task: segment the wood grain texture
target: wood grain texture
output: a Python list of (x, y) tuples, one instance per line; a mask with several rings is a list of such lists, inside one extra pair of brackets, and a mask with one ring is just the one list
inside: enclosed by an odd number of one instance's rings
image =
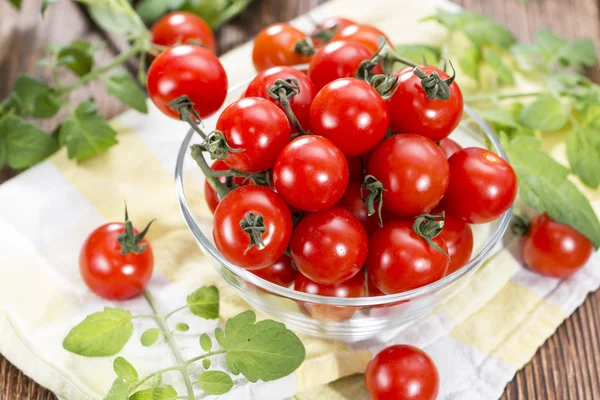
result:
[[(502, 400), (600, 400), (600, 292), (596, 292), (575, 312), (539, 350), (534, 357), (506, 388)], [(7, 95), (19, 73), (32, 73), (40, 78), (49, 79), (34, 65), (43, 53), (45, 43), (64, 43), (78, 37), (94, 41), (110, 39), (91, 25), (83, 10), (69, 0), (60, 0), (51, 7), (43, 21), (38, 14), (39, 1), (24, 0), (23, 10), (18, 13), (11, 9), (6, 0), (0, 0), (0, 100)], [(464, 8), (489, 16), (510, 27), (521, 40), (532, 40), (539, 28), (548, 28), (556, 33), (569, 37), (590, 37), (600, 46), (599, 3), (595, 0), (530, 0), (528, 6), (517, 0), (456, 0)], [(270, 23), (291, 19), (310, 10), (325, 0), (255, 0), (247, 12), (216, 32), (219, 52), (223, 53), (253, 37), (261, 28)], [(0, 355), (0, 400), (55, 400), (54, 395), (27, 377)], [(105, 94), (102, 84), (84, 88), (72, 95), (80, 100), (92, 95), (97, 99), (101, 112), (108, 116), (116, 115), (123, 109), (119, 103)], [(123, 44), (113, 42), (99, 58), (105, 61)], [(11, 171), (0, 170), (0, 183), (15, 174)], [(590, 74), (595, 81), (600, 81), (600, 70), (597, 66)], [(56, 124), (56, 120), (51, 120), (39, 125), (48, 130)]]

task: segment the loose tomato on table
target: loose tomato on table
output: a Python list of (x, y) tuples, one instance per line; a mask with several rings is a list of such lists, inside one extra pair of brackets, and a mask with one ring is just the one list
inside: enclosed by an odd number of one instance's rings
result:
[(593, 246), (589, 239), (568, 225), (555, 222), (546, 214), (540, 214), (533, 219), (523, 240), (523, 247), (522, 252), (526, 265), (535, 272), (544, 276), (562, 279), (569, 277), (584, 266), (593, 253)]
[(339, 40), (354, 41), (363, 44), (373, 52), (373, 54), (380, 48), (380, 38), (383, 37), (386, 41), (388, 45), (392, 46), (392, 42), (387, 36), (387, 35), (377, 28), (371, 25), (365, 24), (357, 24), (355, 25), (350, 25), (339, 31), (333, 36), (332, 41)]
[(365, 383), (371, 396), (372, 400), (436, 400), (439, 389), (439, 377), (437, 369), (431, 358), (423, 351), (415, 347), (407, 345), (393, 345), (382, 350), (370, 361), (365, 372)]
[(301, 31), (286, 23), (276, 23), (266, 27), (256, 36), (253, 49), (252, 58), (255, 68), (259, 72), (275, 66), (287, 65), (288, 66), (308, 63), (311, 56), (299, 54), (296, 47), (298, 43), (307, 38), (307, 35)]
[(214, 213), (213, 239), (218, 250), (228, 261), (242, 268), (252, 270), (266, 267), (274, 263), (281, 257), (288, 245), (292, 229), (292, 219), (290, 211), (287, 205), (277, 194), (267, 187), (254, 185), (240, 187), (233, 190), (222, 199)]
[(462, 150), (462, 145), (461, 147), (458, 143), (451, 139), (446, 137), (446, 138), (441, 139), (439, 142), (439, 146), (444, 153), (448, 159), (455, 153), (461, 150)]
[(356, 156), (372, 150), (384, 137), (387, 131), (389, 122), (389, 114), (385, 102), (379, 93), (365, 81), (355, 78), (342, 78), (329, 83), (319, 91), (311, 106), (310, 113), (311, 126), (313, 133), (331, 140), (346, 156)]
[(175, 119), (179, 119), (178, 111), (171, 109), (168, 104), (180, 96), (187, 95), (193, 104), (193, 108), (201, 118), (205, 118), (216, 112), (223, 104), (227, 95), (228, 83), (225, 71), (217, 57), (208, 49), (193, 45), (178, 45), (165, 50), (154, 59), (148, 71), (147, 78), (147, 88), (149, 96), (157, 107), (166, 115)]
[(485, 223), (495, 220), (508, 210), (513, 203), (517, 193), (517, 178), (513, 169), (504, 159), (489, 151), (481, 148), (471, 147), (459, 151), (449, 158), (450, 183), (440, 206), (450, 214), (468, 223)]
[[(211, 212), (213, 213), (222, 199), (220, 197), (207, 180), (205, 180), (204, 189), (204, 194), (205, 200)], [(212, 171), (227, 171), (231, 169), (224, 161), (220, 160), (216, 160), (211, 166)], [(251, 180), (247, 179), (244, 177), (233, 177), (232, 180), (233, 184), (237, 186), (241, 186), (245, 184), (251, 184)], [(227, 182), (226, 181), (226, 177), (221, 176), (217, 178), (223, 183)]]
[(141, 232), (134, 228), (125, 210), (125, 223), (110, 223), (100, 226), (89, 235), (82, 247), (79, 258), (80, 273), (84, 281), (91, 291), (104, 298), (112, 300), (124, 300), (135, 296), (143, 291), (152, 274), (154, 262), (153, 251), (148, 241), (144, 238), (149, 228), (151, 223)]
[(216, 44), (214, 36), (210, 27), (203, 19), (193, 13), (181, 11), (175, 11), (167, 14), (160, 18), (152, 27), (150, 33), (151, 34), (150, 41), (155, 44), (167, 47), (180, 44), (190, 44), (202, 46), (216, 53)]
[(355, 22), (346, 18), (333, 16), (325, 19), (316, 25), (311, 35), (315, 47), (319, 47), (323, 44), (322, 39), (330, 40), (334, 34), (348, 26), (357, 24)]
[(298, 272), (292, 265), (292, 260), (288, 255), (284, 254), (274, 263), (264, 268), (250, 271), (254, 274), (272, 283), (285, 287), (290, 286), (295, 280)]

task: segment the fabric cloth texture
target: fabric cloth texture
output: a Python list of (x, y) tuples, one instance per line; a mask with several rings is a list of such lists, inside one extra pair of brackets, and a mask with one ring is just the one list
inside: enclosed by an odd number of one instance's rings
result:
[[(221, 294), (221, 318), (216, 321), (206, 321), (181, 313), (169, 323), (188, 322), (191, 330), (176, 336), (185, 358), (197, 355), (200, 332), (212, 332), (217, 325), (249, 307), (215, 271), (209, 258), (203, 255), (181, 216), (174, 193), (173, 172), (177, 153), (186, 130), (185, 123), (167, 118), (151, 105), (148, 116), (129, 111), (113, 121), (120, 143), (98, 157), (78, 165), (68, 159), (64, 149), (46, 161), (0, 186), (0, 352), (23, 372), (65, 400), (102, 399), (115, 377), (112, 366), (115, 357), (86, 358), (64, 351), (61, 342), (70, 329), (87, 315), (108, 306), (120, 306), (140, 315), (150, 311), (144, 296), (120, 303), (106, 301), (92, 294), (81, 280), (78, 265), (79, 250), (86, 236), (101, 223), (122, 220), (124, 198), (135, 226), (144, 226), (151, 218), (159, 218), (148, 234), (155, 253), (155, 271), (148, 287), (165, 313), (184, 304), (189, 292), (207, 283), (217, 285)], [(436, 362), (441, 378), (439, 400), (497, 399), (518, 369), (528, 362), (545, 339), (582, 303), (586, 295), (600, 286), (600, 256), (596, 253), (583, 269), (565, 281), (543, 278), (524, 269), (515, 241), (479, 269), (463, 292), (432, 311), (430, 315), (402, 329), (390, 331), (371, 340), (350, 344), (300, 336), (307, 350), (307, 359), (294, 374), (273, 382), (249, 384), (239, 375), (234, 389), (219, 399), (280, 399), (294, 396), (298, 399), (369, 399), (360, 374), (373, 354), (390, 344), (409, 343), (424, 349)], [(391, 0), (372, 0), (367, 8), (362, 0), (332, 0), (310, 13), (317, 20), (336, 14), (379, 26), (395, 42), (438, 43), (444, 34), (444, 29), (432, 22), (417, 22), (440, 6), (451, 9), (457, 6), (432, 0), (414, 2)], [(171, 357), (168, 347), (160, 342), (150, 349), (142, 346), (137, 338), (153, 322), (134, 320), (134, 335), (120, 354), (137, 367), (141, 376), (165, 366), (165, 360)], [(251, 44), (246, 44), (221, 57), (231, 86), (252, 77)], [(211, 223), (199, 186), (193, 197), (200, 213)], [(597, 214), (600, 210), (600, 193), (587, 191)], [(182, 385), (176, 372), (164, 375), (177, 389)], [(311, 22), (302, 16), (293, 23), (309, 31)], [(552, 154), (563, 161), (564, 146), (553, 147)], [(214, 126), (215, 117), (204, 122), (209, 127)], [(214, 366), (218, 369), (224, 361), (216, 358)]]

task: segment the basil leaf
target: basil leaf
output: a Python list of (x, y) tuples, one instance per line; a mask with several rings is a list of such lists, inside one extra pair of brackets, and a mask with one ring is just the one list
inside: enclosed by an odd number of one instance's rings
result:
[(198, 378), (198, 382), (201, 389), (208, 394), (213, 395), (218, 395), (223, 394), (229, 391), (233, 386), (233, 381), (230, 376), (226, 373), (222, 371), (208, 371), (201, 374)]
[(481, 52), (475, 47), (467, 47), (461, 54), (458, 59), (458, 63), (463, 73), (477, 81), (479, 81), (479, 72), (481, 61)]
[(50, 4), (54, 3), (57, 0), (42, 0), (41, 9), (41, 14), (43, 15)]
[(169, 10), (169, 2), (165, 0), (142, 0), (136, 5), (135, 10), (136, 12), (142, 19), (146, 24), (150, 24), (159, 19), (162, 15), (166, 14)]
[(171, 385), (166, 388), (156, 387), (142, 390), (135, 393), (128, 399), (130, 400), (175, 400), (178, 395), (176, 391)]
[(133, 329), (133, 325), (131, 321), (131, 312), (125, 309), (104, 307), (104, 311), (94, 313), (88, 316), (80, 323), (71, 330), (63, 341), (63, 347), (69, 351), (79, 355), (92, 357), (97, 356), (110, 356), (119, 352), (124, 346), (132, 335)]
[(219, 292), (216, 286), (203, 286), (189, 295), (186, 300), (191, 312), (195, 315), (205, 319), (216, 319), (219, 315)]
[(441, 50), (438, 48), (433, 46), (421, 44), (399, 44), (395, 46), (395, 51), (400, 55), (408, 59), (414, 60), (423, 61), (427, 64), (438, 64), (441, 58)]
[(508, 85), (512, 85), (515, 83), (513, 75), (511, 70), (507, 67), (502, 58), (500, 54), (494, 50), (490, 49), (485, 49), (484, 56), (485, 60), (494, 70), (498, 76), (501, 84)]
[(80, 40), (76, 40), (68, 45), (60, 48), (57, 53), (57, 58), (58, 64), (65, 66), (79, 76), (83, 76), (90, 72), (92, 69), (94, 61), (93, 54), (94, 56), (94, 48), (90, 43)]
[(235, 376), (241, 373), (251, 382), (255, 382), (260, 379), (267, 381), (275, 380), (288, 375), (298, 368), (305, 358), (305, 349), (299, 338), (283, 324), (270, 320), (264, 320), (256, 323), (256, 314), (252, 311), (246, 311), (228, 320), (225, 327), (225, 339), (222, 347), (226, 350), (226, 362), (229, 369)]
[(160, 332), (158, 328), (150, 328), (146, 330), (145, 330), (142, 335), (140, 339), (142, 345), (146, 347), (152, 346), (157, 340), (159, 336)]
[(55, 115), (61, 108), (62, 102), (56, 91), (43, 82), (37, 79), (27, 75), (20, 75), (15, 82), (14, 94), (18, 97), (20, 106), (17, 110), (17, 113), (22, 116), (32, 116), (36, 118), (49, 118)]
[(140, 29), (131, 18), (121, 12), (115, 11), (102, 5), (93, 5), (88, 7), (88, 11), (91, 17), (94, 21), (97, 24), (104, 30), (123, 35), (136, 32)]
[(485, 109), (477, 110), (478, 115), (487, 121), (499, 126), (514, 128), (518, 128), (519, 126), (518, 122), (514, 118), (510, 111), (502, 108), (492, 108), (490, 109)]
[(107, 81), (107, 89), (108, 93), (116, 97), (124, 104), (138, 111), (146, 114), (148, 112), (145, 95), (143, 91), (139, 86), (134, 78), (127, 71), (118, 71), (109, 77)]
[(541, 95), (534, 101), (526, 106), (521, 113), (521, 122), (527, 126), (544, 131), (553, 131), (561, 129), (568, 122), (568, 117), (564, 107), (559, 100), (553, 96), (548, 94), (549, 95)]
[(202, 360), (202, 364), (204, 369), (209, 369), (211, 365), (211, 360), (207, 358), (206, 358)]
[(203, 333), (200, 337), (199, 341), (200, 343), (201, 348), (205, 351), (208, 352), (211, 350), (212, 346), (212, 341), (210, 337), (205, 333)]
[(575, 128), (567, 137), (566, 141), (568, 161), (574, 173), (588, 186), (595, 189), (600, 185), (600, 134), (597, 127), (596, 128), (581, 126)]
[(125, 358), (121, 357), (117, 357), (113, 363), (113, 368), (116, 375), (120, 377), (126, 381), (135, 383), (139, 380), (139, 376), (135, 368)]
[(0, 167), (5, 161), (12, 169), (22, 170), (30, 167), (40, 162), (58, 150), (59, 145), (55, 137), (43, 132), (30, 122), (22, 119), (14, 115), (4, 117), (0, 121), (0, 146), (3, 148), (0, 151)]
[(108, 393), (104, 398), (104, 400), (128, 400), (129, 396), (129, 392), (134, 383), (125, 381), (122, 377), (117, 377), (113, 383)]
[(79, 104), (77, 108), (70, 116), (65, 119), (59, 132), (59, 141), (67, 146), (69, 158), (79, 161), (83, 161), (92, 157), (104, 151), (111, 146), (117, 143), (116, 137), (116, 133), (108, 124), (103, 116), (98, 113), (96, 104), (93, 101), (89, 100)]

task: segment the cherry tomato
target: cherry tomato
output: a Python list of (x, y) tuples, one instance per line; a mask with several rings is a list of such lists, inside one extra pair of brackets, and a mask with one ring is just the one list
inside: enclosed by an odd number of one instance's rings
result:
[[(461, 91), (457, 83), (453, 82), (449, 87), (451, 97), (447, 100), (435, 99), (430, 101), (421, 85), (421, 78), (414, 74), (412, 66), (398, 71), (394, 74), (399, 77), (396, 92), (388, 101), (390, 116), (390, 128), (395, 134), (408, 133), (419, 134), (437, 142), (448, 136), (456, 127), (461, 119), (464, 105)], [(435, 67), (421, 67), (423, 72), (429, 75), (433, 72), (437, 72), (441, 78), (445, 80), (450, 76)]]
[(387, 131), (389, 122), (389, 116), (385, 102), (375, 89), (364, 81), (356, 78), (341, 78), (328, 84), (319, 91), (311, 106), (310, 113), (311, 128), (314, 134), (328, 138), (347, 156), (354, 156), (362, 154), (374, 148), (384, 137)]
[(323, 43), (315, 36), (321, 31), (332, 31), (334, 34), (348, 26), (357, 24), (355, 22), (346, 18), (340, 17), (329, 17), (324, 20), (317, 25), (311, 35), (313, 42), (315, 47), (320, 47)]
[(155, 23), (151, 29), (151, 36), (150, 41), (155, 44), (168, 47), (180, 44), (193, 44), (205, 47), (216, 54), (216, 44), (214, 36), (208, 24), (201, 18), (193, 13), (181, 11), (167, 13)]
[(149, 96), (153, 102), (164, 114), (179, 120), (179, 113), (169, 107), (168, 103), (183, 95), (187, 95), (194, 104), (194, 108), (201, 118), (205, 118), (213, 114), (223, 105), (227, 92), (228, 85), (226, 73), (217, 57), (208, 49), (193, 45), (178, 45), (164, 51), (155, 58), (148, 71), (147, 80), (147, 88)]
[[(279, 101), (272, 98), (266, 90), (272, 86), (277, 79), (284, 79), (295, 78), (298, 82), (299, 90), (289, 101), (291, 109), (301, 125), (306, 130), (310, 130), (310, 126), (309, 113), (311, 104), (317, 92), (312, 82), (308, 76), (300, 71), (294, 68), (286, 66), (277, 66), (259, 73), (250, 83), (243, 97), (260, 97), (269, 100), (284, 110)], [(293, 132), (296, 132), (296, 128), (292, 126)]]
[(234, 149), (243, 149), (238, 152), (230, 151), (224, 160), (227, 165), (236, 170), (248, 173), (263, 171), (271, 168), (282, 149), (290, 142), (291, 130), (288, 118), (278, 107), (269, 101), (262, 98), (249, 97), (231, 103), (220, 115), (215, 128), (222, 132), (229, 146)]
[[(237, 188), (230, 192), (219, 204), (214, 214), (213, 237), (217, 248), (228, 261), (242, 268), (251, 270), (263, 268), (275, 263), (284, 252), (288, 245), (292, 229), (292, 220), (290, 211), (287, 205), (277, 194), (267, 187), (255, 185), (250, 185)], [(266, 229), (260, 236), (264, 245), (262, 249), (256, 244), (251, 244), (251, 235), (241, 227), (241, 221), (250, 219), (250, 213), (256, 217), (262, 216), (263, 224)]]
[(529, 268), (540, 275), (562, 279), (569, 277), (585, 265), (593, 253), (593, 246), (589, 239), (568, 225), (555, 222), (546, 214), (541, 214), (534, 218), (523, 241), (523, 257)]
[(281, 286), (286, 287), (290, 286), (295, 281), (298, 271), (293, 268), (291, 258), (284, 254), (274, 263), (264, 268), (256, 270), (252, 270), (252, 273), (268, 281)]
[(253, 49), (252, 57), (255, 68), (259, 72), (275, 66), (287, 65), (288, 66), (309, 63), (310, 57), (301, 55), (295, 51), (296, 44), (307, 37), (307, 35), (287, 23), (276, 23), (266, 27), (256, 36)]
[(436, 400), (439, 389), (439, 377), (437, 369), (433, 361), (426, 353), (419, 349), (408, 345), (393, 345), (382, 350), (369, 362), (365, 374), (365, 382), (372, 400)]
[(365, 199), (369, 191), (361, 188), (361, 182), (350, 182), (343, 196), (336, 205), (336, 207), (344, 208), (350, 211), (356, 216), (363, 226), (368, 235), (370, 235), (377, 229), (379, 222), (379, 218), (377, 212), (369, 216), (367, 212), (367, 207), (361, 197), (361, 190)]
[(430, 140), (420, 135), (404, 134), (390, 137), (377, 146), (370, 158), (367, 173), (374, 176), (382, 183), (385, 190), (383, 197), (383, 207), (400, 216), (414, 216), (429, 212), (438, 204), (444, 195), (450, 179), (448, 161), (438, 146)]
[(450, 183), (440, 207), (452, 215), (468, 223), (484, 223), (492, 221), (500, 217), (513, 203), (517, 193), (517, 179), (513, 168), (504, 160), (490, 151), (480, 148), (470, 147), (456, 153), (449, 159)]
[(349, 26), (337, 32), (331, 40), (342, 40), (353, 41), (361, 43), (368, 47), (374, 54), (379, 48), (379, 38), (382, 37), (386, 40), (389, 45), (392, 46), (390, 39), (381, 31), (372, 25), (362, 24), (358, 24)]
[(456, 142), (453, 140), (449, 138), (444, 138), (439, 141), (439, 146), (442, 150), (448, 159), (455, 153), (461, 150), (462, 150), (462, 146), (461, 146)]
[(364, 163), (361, 157), (345, 157), (348, 164), (349, 170), (349, 180), (352, 182), (362, 182), (364, 175)]
[(440, 234), (447, 246), (450, 259), (450, 264), (446, 275), (448, 275), (462, 268), (470, 260), (473, 249), (473, 235), (471, 227), (466, 223), (459, 219), (454, 217), (449, 213), (445, 213), (445, 217), (444, 226)]
[[(308, 75), (318, 90), (319, 90), (327, 84), (339, 78), (353, 77), (357, 74), (359, 66), (362, 61), (371, 59), (374, 54), (368, 47), (360, 43), (351, 41), (333, 41), (328, 43), (318, 50), (313, 56), (308, 68)], [(377, 65), (371, 72), (378, 74), (382, 73), (381, 65)]]
[[(393, 220), (385, 223), (383, 227), (376, 230), (371, 236), (369, 242), (369, 252), (366, 264), (370, 281), (383, 292), (389, 294), (402, 292), (420, 287), (436, 281), (445, 276), (450, 260), (446, 255), (429, 245), (425, 239), (419, 236), (413, 231), (413, 220)], [(434, 243), (447, 253), (447, 247), (443, 238), (439, 235), (432, 239)]]
[[(311, 294), (324, 296), (350, 298), (363, 297), (365, 293), (364, 284), (364, 273), (359, 273), (345, 281), (340, 283), (328, 285), (317, 283), (300, 273), (296, 277), (294, 288), (295, 290)], [(358, 309), (360, 307), (342, 306), (335, 306), (315, 303), (303, 302), (300, 304), (306, 309), (314, 320), (340, 322), (350, 319)]]
[(290, 205), (300, 210), (311, 211), (323, 210), (332, 206), (342, 197), (349, 180), (349, 172), (346, 160), (342, 152), (329, 140), (320, 136), (312, 135), (305, 135), (297, 138), (287, 145), (279, 155), (272, 170), (273, 185), (282, 198)]
[[(211, 212), (213, 213), (221, 200), (216, 192), (209, 183), (209, 182), (205, 180), (204, 191), (205, 200)], [(211, 169), (215, 171), (227, 171), (231, 169), (223, 160), (217, 160), (211, 165)], [(247, 180), (243, 177), (233, 177), (233, 184), (240, 186), (247, 184), (251, 184), (251, 180)], [(220, 177), (218, 178), (222, 183), (226, 183), (226, 177)]]
[(307, 214), (294, 229), (290, 243), (290, 252), (295, 265), (303, 275), (318, 283), (327, 285), (338, 283), (350, 278), (360, 271), (367, 257), (368, 245), (368, 236), (360, 221), (349, 210), (334, 207), (329, 209)]
[[(143, 291), (152, 274), (154, 261), (153, 252), (147, 240), (143, 239), (139, 242), (138, 249), (146, 247), (140, 254), (130, 251), (126, 254), (122, 254), (118, 236), (125, 232), (125, 224), (113, 222), (100, 226), (89, 235), (82, 247), (79, 258), (80, 273), (84, 281), (91, 291), (105, 299), (116, 300), (124, 300), (135, 296)], [(141, 232), (134, 228), (133, 231), (136, 236)]]

